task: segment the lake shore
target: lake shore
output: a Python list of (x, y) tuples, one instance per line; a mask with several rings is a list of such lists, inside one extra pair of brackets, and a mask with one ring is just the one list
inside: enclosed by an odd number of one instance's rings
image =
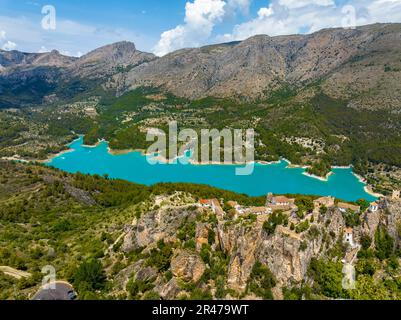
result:
[(309, 173), (305, 171), (305, 172), (301, 173), (304, 175), (311, 178), (317, 179), (323, 182), (327, 182), (329, 181), (329, 177), (333, 175), (334, 173), (335, 172), (330, 172), (325, 176), (327, 177), (322, 177), (312, 174)]
[[(178, 156), (172, 160), (168, 160), (165, 156), (161, 154), (153, 156), (154, 155), (146, 154), (146, 150), (137, 149), (115, 150), (110, 148), (106, 140), (99, 140), (95, 145), (89, 146), (84, 145), (80, 140), (82, 140), (82, 136), (68, 144), (69, 150), (64, 150), (55, 155), (51, 155), (47, 160), (41, 161), (51, 165), (52, 160), (58, 157), (62, 157), (66, 153), (74, 152), (75, 149), (84, 148), (95, 148), (100, 146), (105, 149), (106, 152), (114, 156), (120, 156), (132, 153), (139, 153), (143, 156), (149, 157), (154, 164), (172, 164), (177, 163), (188, 164), (196, 166), (205, 166), (209, 165), (218, 166), (225, 166), (229, 165), (234, 166), (236, 165), (240, 167), (245, 165), (245, 163), (234, 164), (217, 162), (201, 162), (189, 159), (189, 157), (182, 159), (185, 155)], [(336, 172), (331, 172), (325, 177), (321, 177), (307, 173), (306, 171), (309, 166), (301, 165), (295, 165), (285, 158), (281, 158), (277, 161), (264, 161), (262, 160), (249, 163), (250, 165), (265, 166), (276, 165), (284, 162), (287, 164), (284, 168), (293, 169), (302, 169), (306, 172), (298, 171), (303, 175), (328, 184), (330, 176)], [(376, 198), (382, 196), (374, 192), (370, 186), (366, 185), (366, 181), (361, 177), (356, 174), (353, 175), (366, 186), (360, 186), (368, 195)], [(333, 169), (352, 169), (352, 166), (348, 166), (336, 167), (332, 166)], [(16, 158), (8, 160), (13, 160), (20, 161), (25, 159)], [(80, 145), (74, 145), (74, 142), (79, 142)], [(26, 162), (35, 162), (34, 160)]]
[(379, 193), (375, 193), (372, 188), (371, 186), (367, 185), (364, 187), (364, 191), (370, 195), (374, 197), (379, 198), (385, 197), (385, 196)]

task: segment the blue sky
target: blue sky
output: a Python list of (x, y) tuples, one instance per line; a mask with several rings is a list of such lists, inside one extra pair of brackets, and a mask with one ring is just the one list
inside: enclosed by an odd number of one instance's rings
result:
[[(0, 0), (0, 48), (7, 50), (15, 49), (32, 52), (43, 52), (56, 49), (65, 54), (78, 56), (103, 45), (122, 40), (133, 41), (139, 50), (153, 52), (160, 55), (185, 47), (195, 47), (207, 44), (227, 41), (242, 40), (253, 35), (263, 33), (271, 36), (285, 34), (313, 32), (325, 27), (348, 27), (377, 22), (401, 22), (401, 0), (145, 0), (116, 0), (112, 1), (100, 0)], [(41, 12), (44, 5), (53, 5), (56, 11), (56, 29), (44, 29), (41, 23), (45, 15)]]

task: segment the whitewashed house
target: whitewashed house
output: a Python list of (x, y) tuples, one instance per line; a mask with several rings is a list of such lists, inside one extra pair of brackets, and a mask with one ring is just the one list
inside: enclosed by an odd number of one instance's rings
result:
[(353, 235), (353, 229), (351, 228), (346, 228), (344, 231), (344, 236), (345, 242), (349, 243), (349, 244), (353, 249), (355, 246)]
[(379, 204), (376, 202), (372, 202), (369, 207), (369, 211), (373, 213), (378, 211), (379, 209)]

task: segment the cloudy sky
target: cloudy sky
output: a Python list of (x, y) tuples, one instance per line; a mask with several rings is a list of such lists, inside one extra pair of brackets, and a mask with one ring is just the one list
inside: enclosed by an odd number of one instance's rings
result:
[(64, 54), (78, 56), (103, 45), (122, 40), (134, 41), (139, 50), (153, 52), (159, 56), (175, 50), (186, 47), (195, 47), (207, 44), (245, 39), (256, 34), (278, 35), (300, 33), (309, 33), (328, 27), (349, 27), (378, 22), (401, 22), (401, 0), (145, 0), (45, 0), (0, 0), (0, 48), (4, 50), (17, 50), (31, 52), (44, 52), (56, 49)]

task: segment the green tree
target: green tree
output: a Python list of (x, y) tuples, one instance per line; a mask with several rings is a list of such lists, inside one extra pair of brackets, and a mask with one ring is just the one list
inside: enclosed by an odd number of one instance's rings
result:
[(330, 261), (320, 260), (313, 258), (309, 266), (308, 270), (308, 274), (314, 281), (314, 289), (317, 294), (322, 294), (328, 297), (335, 298), (346, 298), (347, 294), (343, 288), (342, 285), (343, 274), (342, 271), (343, 266), (341, 262), (336, 262)]
[(349, 227), (355, 227), (361, 225), (360, 214), (348, 209), (344, 214), (343, 212), (343, 217), (348, 228)]
[(271, 290), (276, 284), (276, 280), (274, 276), (268, 267), (257, 261), (253, 267), (250, 277), (248, 281), (247, 290), (262, 298), (266, 300), (273, 300), (273, 295)]
[(169, 269), (173, 253), (173, 249), (172, 245), (168, 244), (165, 243), (164, 240), (160, 240), (157, 244), (157, 248), (155, 248), (150, 251), (150, 255), (147, 261), (147, 265), (154, 267), (158, 270), (161, 271), (165, 271)]
[(279, 210), (270, 215), (267, 221), (264, 222), (263, 226), (263, 230), (269, 235), (274, 234), (275, 230), (278, 225), (283, 225), (288, 223), (288, 216), (284, 214), (283, 215), (283, 211)]
[(363, 250), (365, 250), (369, 249), (372, 243), (372, 241), (371, 237), (367, 234), (363, 234), (361, 237), (360, 242)]
[(356, 203), (361, 207), (361, 212), (363, 212), (367, 210), (369, 208), (370, 204), (367, 200), (363, 199), (359, 199)]
[(88, 261), (83, 262), (76, 270), (72, 277), (72, 282), (75, 288), (79, 293), (89, 291), (94, 291), (101, 290), (105, 288), (106, 280), (106, 276), (102, 265), (100, 261), (93, 259)]
[(325, 215), (327, 213), (328, 209), (325, 205), (322, 205), (319, 210), (321, 215)]
[(375, 235), (376, 256), (381, 260), (384, 260), (389, 258), (392, 254), (394, 250), (394, 242), (393, 238), (389, 235), (385, 227), (381, 225), (377, 228)]

